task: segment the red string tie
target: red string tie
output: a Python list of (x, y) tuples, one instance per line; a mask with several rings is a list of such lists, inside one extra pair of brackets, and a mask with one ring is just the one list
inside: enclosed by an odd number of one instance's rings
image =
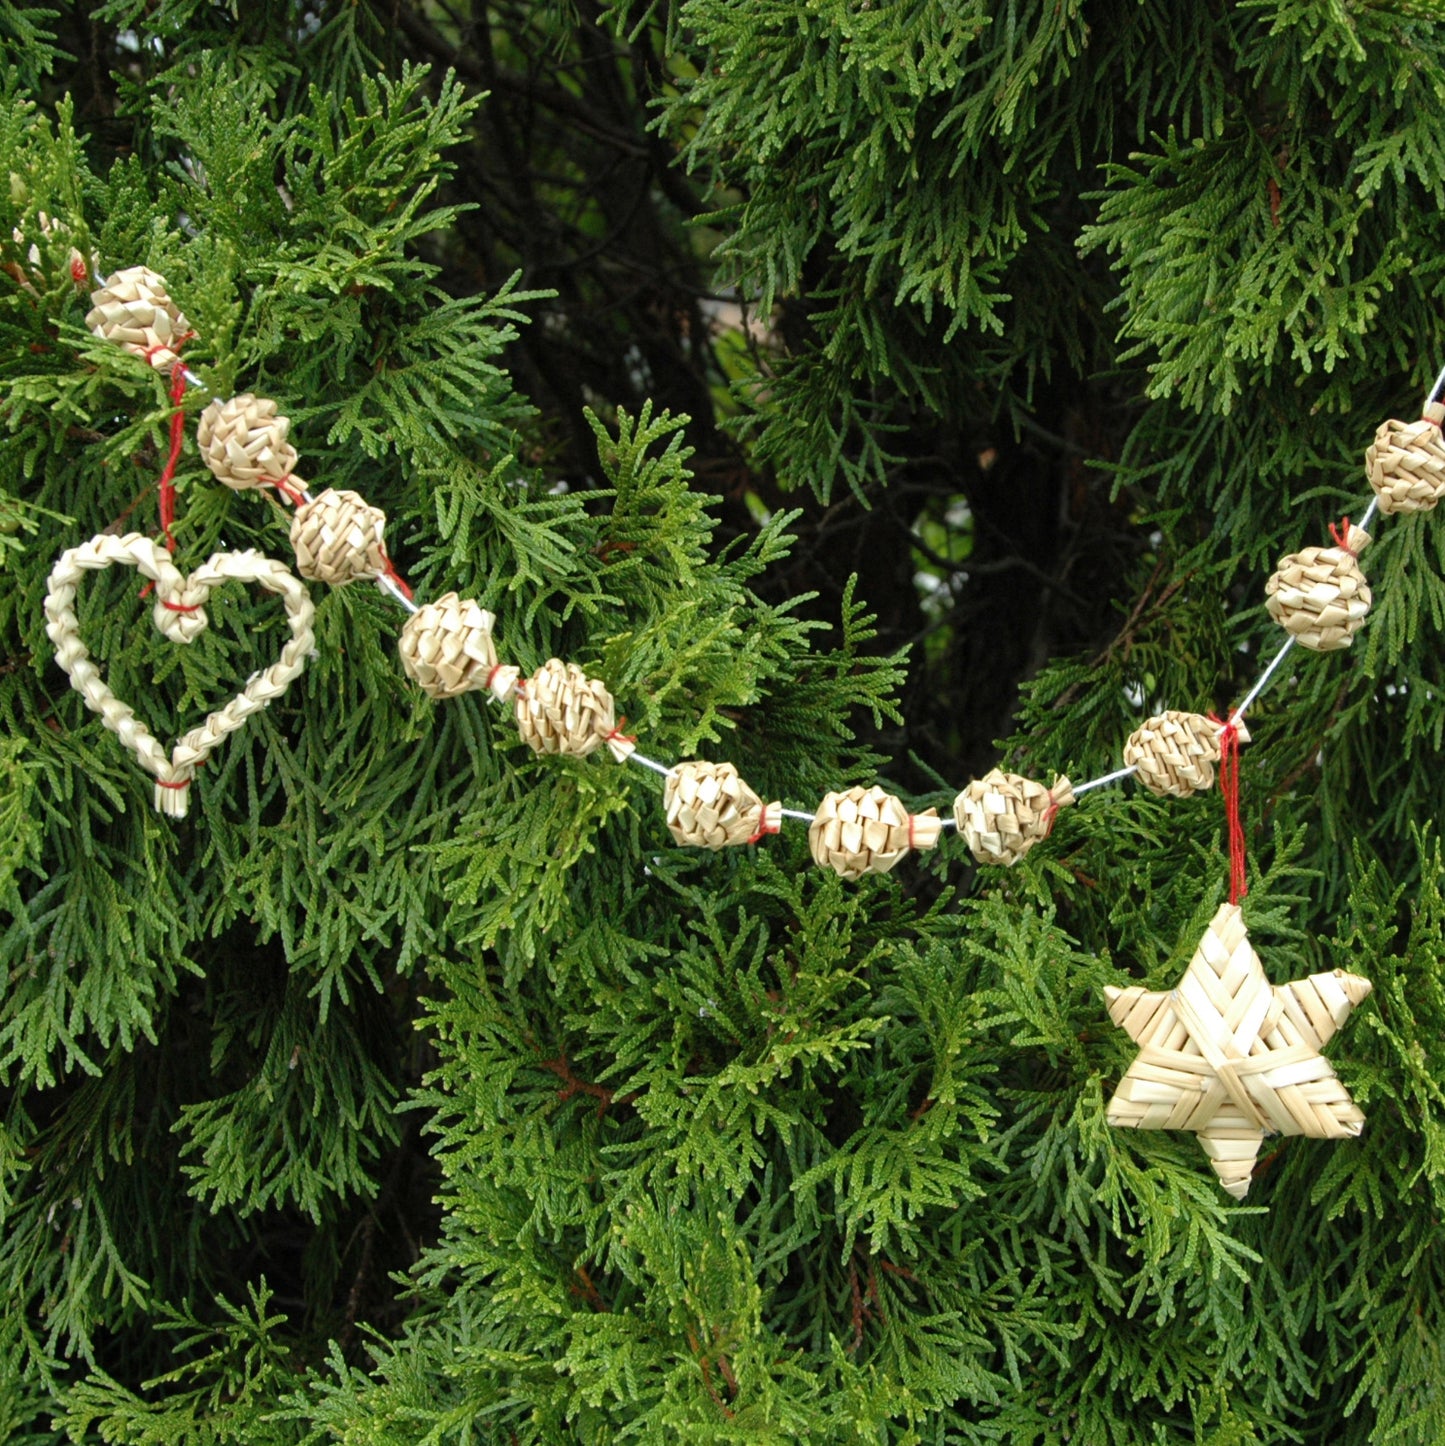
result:
[(1230, 903), (1236, 906), (1248, 891), (1245, 861), (1245, 840), (1240, 807), (1239, 724), (1232, 718), (1226, 721), (1210, 714), (1210, 721), (1220, 726), (1219, 738), (1221, 750), (1219, 773), (1221, 792), (1225, 802), (1227, 836), (1230, 861)]
[(160, 604), (169, 611), (180, 613), (193, 613), (200, 610), (199, 605), (185, 605), (162, 599)]
[(636, 745), (637, 741), (636, 735), (629, 735), (622, 731), (628, 722), (627, 718), (624, 714), (616, 725), (603, 740), (609, 742), (616, 740), (627, 742)]
[(780, 833), (781, 820), (770, 822), (768, 808), (765, 804), (760, 815), (760, 820), (758, 828), (745, 842), (750, 845), (758, 843), (765, 835)]
[(300, 491), (291, 484), (291, 474), (288, 473), (279, 478), (271, 479), (270, 483), (282, 496), (294, 506), (300, 506), (304, 499)]
[(1048, 794), (1049, 802), (1041, 819), (1044, 839), (1049, 837), (1061, 807), (1061, 804), (1055, 793), (1055, 789), (1050, 789)]
[(1351, 525), (1349, 516), (1345, 516), (1339, 525), (1330, 524), (1330, 533), (1337, 547), (1344, 551), (1353, 558), (1358, 559), (1359, 554), (1347, 545)]
[(385, 566), (383, 575), (394, 583), (409, 601), (413, 600), (413, 591), (397, 571), (394, 564), (384, 551), (382, 555)]
[(156, 782), (158, 787), (166, 788), (175, 790), (182, 789), (189, 787), (192, 780), (188, 779), (174, 782), (170, 782), (157, 779)]
[(142, 354), (143, 358), (150, 365), (154, 356), (162, 351), (170, 351), (178, 357), (181, 349), (187, 341), (194, 338), (197, 333), (191, 332), (186, 332), (168, 342), (159, 342), (144, 350)]

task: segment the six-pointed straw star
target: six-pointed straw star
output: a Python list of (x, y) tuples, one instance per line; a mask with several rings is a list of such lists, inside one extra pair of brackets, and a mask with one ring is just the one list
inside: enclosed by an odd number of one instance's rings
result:
[(1369, 980), (1339, 970), (1272, 987), (1249, 940), (1239, 907), (1227, 903), (1219, 908), (1175, 990), (1105, 989), (1111, 1019), (1141, 1046), (1110, 1102), (1106, 1116), (1110, 1125), (1147, 1129), (1178, 1129), (1196, 1132), (1227, 1193), (1243, 1199), (1264, 1135), (1277, 1133), (1339, 1139), (1358, 1135), (1365, 1118), (1319, 1051), (1372, 989)]

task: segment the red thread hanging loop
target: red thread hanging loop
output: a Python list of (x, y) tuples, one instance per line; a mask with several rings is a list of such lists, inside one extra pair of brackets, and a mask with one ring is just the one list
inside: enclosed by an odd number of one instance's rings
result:
[(1358, 553), (1348, 546), (1348, 542), (1351, 524), (1349, 516), (1345, 516), (1339, 524), (1330, 524), (1330, 533), (1337, 547), (1346, 552), (1352, 557), (1358, 558)]
[(186, 385), (184, 369), (178, 361), (173, 370), (169, 397), (176, 406), (170, 418), (170, 449), (168, 459), (158, 482), (160, 522), (167, 548), (172, 554), (176, 548), (172, 530), (175, 516), (175, 491), (173, 480), (183, 446), (185, 418), (181, 405)]
[(1245, 857), (1245, 839), (1241, 815), (1240, 788), (1240, 731), (1238, 723), (1232, 719), (1227, 721), (1210, 714), (1210, 720), (1220, 726), (1219, 740), (1221, 751), (1219, 770), (1220, 787), (1225, 803), (1227, 836), (1230, 861), (1230, 904), (1237, 905), (1248, 892)]
[(761, 841), (766, 835), (779, 833), (781, 828), (781, 820), (770, 820), (768, 809), (765, 805), (762, 811), (758, 828), (746, 841), (749, 846)]

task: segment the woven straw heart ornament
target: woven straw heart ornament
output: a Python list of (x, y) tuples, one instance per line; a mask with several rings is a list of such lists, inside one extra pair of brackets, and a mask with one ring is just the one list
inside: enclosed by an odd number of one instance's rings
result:
[[(186, 816), (190, 784), (195, 770), (226, 736), (240, 728), (250, 716), (277, 698), (302, 671), (314, 645), (313, 604), (304, 586), (285, 566), (253, 551), (215, 554), (187, 578), (174, 565), (165, 549), (139, 533), (119, 537), (103, 534), (62, 554), (50, 576), (44, 609), (57, 660), (87, 704), (156, 779), (154, 802), (157, 811), (175, 819)], [(155, 584), (154, 622), (171, 641), (188, 644), (208, 625), (203, 606), (213, 589), (228, 581), (253, 582), (282, 599), (291, 633), (276, 662), (251, 677), (238, 695), (180, 738), (168, 754), (129, 706), (114, 695), (81, 639), (75, 609), (77, 585), (86, 572), (104, 570), (116, 563), (133, 567)]]

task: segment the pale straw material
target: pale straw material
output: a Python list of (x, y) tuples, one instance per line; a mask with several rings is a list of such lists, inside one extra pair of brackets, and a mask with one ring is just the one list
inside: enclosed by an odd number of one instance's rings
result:
[(1370, 541), (1370, 535), (1357, 526), (1349, 527), (1345, 546), (1307, 547), (1300, 552), (1284, 556), (1266, 584), (1267, 610), (1299, 644), (1316, 651), (1326, 652), (1346, 648), (1365, 620), (1371, 603), (1371, 593), (1356, 557)]
[(1058, 778), (1051, 789), (1021, 776), (994, 769), (980, 779), (972, 781), (955, 799), (953, 807), (956, 826), (979, 863), (1009, 865), (1015, 863), (1050, 832), (1057, 810), (1074, 802), (1074, 795), (1067, 777)]
[(1339, 1139), (1358, 1135), (1365, 1118), (1319, 1051), (1373, 987), (1367, 979), (1339, 970), (1272, 987), (1249, 940), (1239, 907), (1226, 903), (1218, 909), (1176, 989), (1158, 993), (1138, 987), (1105, 989), (1110, 1016), (1141, 1048), (1108, 1105), (1106, 1120), (1116, 1127), (1189, 1130), (1197, 1134), (1225, 1190), (1236, 1199), (1244, 1198), (1264, 1136), (1275, 1133)]
[(236, 491), (275, 485), (278, 481), (290, 480), (293, 491), (299, 492), (304, 485), (292, 476), (298, 454), (288, 440), (290, 419), (278, 413), (276, 401), (244, 393), (227, 400), (212, 400), (201, 413), (197, 428), (197, 441), (203, 460), (218, 480)]
[(1365, 454), (1365, 468), (1368, 479), (1378, 498), (1381, 511), (1388, 513), (1425, 511), (1434, 508), (1445, 494), (1445, 445), (1438, 420), (1432, 422), (1428, 417), (1409, 423), (1391, 419), (1381, 424)]
[[(1150, 791), (1161, 796), (1184, 797), (1211, 787), (1214, 781), (1214, 765), (1220, 758), (1220, 725), (1202, 715), (1180, 711), (1168, 711), (1149, 719), (1131, 734), (1125, 745), (1123, 755), (1125, 764), (1134, 769), (1139, 782)], [(1241, 742), (1250, 740), (1241, 720), (1235, 725)]]
[[(63, 553), (51, 573), (44, 605), (48, 631), (59, 663), (87, 704), (156, 779), (154, 807), (172, 819), (187, 816), (190, 782), (196, 769), (225, 737), (241, 727), (251, 715), (281, 696), (302, 671), (314, 645), (313, 606), (305, 588), (286, 567), (253, 551), (216, 554), (187, 578), (177, 570), (165, 549), (138, 533), (118, 537), (104, 534)], [(291, 633), (276, 662), (251, 677), (242, 691), (199, 726), (188, 731), (168, 754), (130, 707), (115, 696), (81, 640), (74, 604), (78, 585), (84, 574), (118, 564), (134, 567), (156, 585), (155, 620), (173, 641), (188, 642), (207, 626), (202, 606), (213, 589), (226, 581), (254, 582), (282, 599)]]
[(911, 816), (903, 803), (880, 788), (857, 786), (846, 791), (825, 795), (809, 828), (809, 844), (815, 862), (852, 881), (866, 874), (888, 872), (911, 848), (926, 849), (936, 846), (942, 825), (935, 809)]
[(339, 587), (356, 580), (373, 580), (387, 571), (389, 566), (384, 547), (385, 513), (369, 504), (355, 491), (326, 489), (309, 502), (298, 507), (291, 524), (290, 539), (296, 555), (298, 572), (305, 578)]
[(579, 666), (552, 658), (516, 689), (515, 716), (520, 735), (537, 753), (586, 756), (605, 743), (615, 759), (623, 762), (635, 747), (635, 741), (622, 735), (616, 724), (613, 699), (603, 683), (587, 676)]
[[(59, 278), (48, 273), (45, 265), (46, 259), (38, 242), (31, 241), (26, 252), (28, 268), (12, 265), (6, 267), (21, 286), (33, 294), (37, 285), (48, 286)], [(88, 260), (75, 245), (68, 245), (65, 267), (66, 274), (75, 281), (82, 283), (91, 276), (98, 276), (100, 268), (98, 256), (93, 253)], [(66, 224), (40, 210), (36, 216), (37, 228), (54, 256), (54, 249), (71, 241), (72, 233)], [(16, 226), (11, 234), (17, 247), (25, 248), (29, 238), (21, 226)]]
[(766, 834), (778, 832), (781, 824), (781, 802), (765, 803), (740, 776), (734, 764), (695, 760), (679, 763), (669, 772), (663, 789), (667, 826), (678, 844), (715, 850), (730, 846), (753, 843)]
[(96, 336), (115, 342), (158, 369), (166, 369), (180, 359), (175, 348), (192, 332), (188, 322), (169, 296), (164, 278), (143, 265), (118, 271), (91, 295), (92, 308), (86, 317), (86, 324)]
[[(430, 695), (443, 700), (496, 684), (499, 665), (493, 637), (494, 615), (474, 601), (449, 592), (416, 610), (403, 627), (397, 645), (404, 671)], [(516, 669), (511, 669), (510, 678), (515, 681)]]

